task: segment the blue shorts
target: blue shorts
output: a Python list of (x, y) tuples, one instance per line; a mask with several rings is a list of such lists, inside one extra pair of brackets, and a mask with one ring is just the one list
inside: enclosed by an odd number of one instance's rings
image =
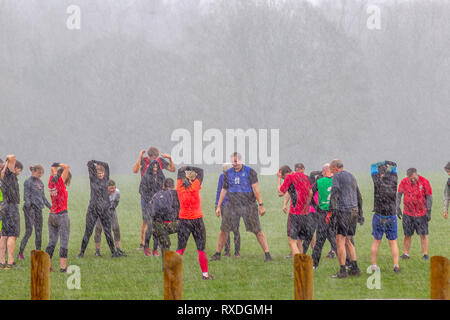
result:
[(376, 240), (382, 240), (384, 234), (386, 234), (386, 238), (389, 240), (397, 240), (397, 219), (396, 215), (387, 216), (383, 216), (376, 214), (374, 214), (372, 222), (372, 234)]

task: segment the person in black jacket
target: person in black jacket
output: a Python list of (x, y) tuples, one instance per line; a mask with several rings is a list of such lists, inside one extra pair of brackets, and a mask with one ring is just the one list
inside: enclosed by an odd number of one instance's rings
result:
[(89, 174), (91, 195), (86, 217), (86, 226), (84, 236), (82, 241), (81, 248), (78, 258), (82, 258), (87, 247), (90, 238), (93, 232), (97, 220), (100, 219), (101, 224), (104, 231), (109, 248), (113, 257), (119, 257), (123, 255), (115, 249), (111, 229), (111, 215), (109, 210), (110, 205), (108, 189), (109, 173), (109, 165), (106, 163), (94, 160), (92, 160), (87, 163)]
[(23, 253), (34, 228), (35, 232), (35, 244), (36, 250), (41, 250), (43, 221), (42, 216), (42, 210), (44, 206), (51, 210), (51, 205), (45, 196), (43, 183), (40, 179), (44, 172), (44, 168), (40, 165), (30, 166), (30, 170), (33, 175), (24, 182), (24, 204), (23, 208), (26, 228), (25, 234), (20, 244), (18, 259), (24, 261), (24, 257)]
[[(151, 256), (152, 252), (150, 249), (150, 241), (153, 234), (153, 229), (152, 198), (157, 192), (162, 190), (164, 181), (164, 175), (162, 171), (162, 167), (157, 160), (153, 160), (149, 165), (142, 178), (140, 187), (142, 200), (147, 204), (144, 211), (144, 219), (147, 225), (147, 229), (145, 235), (144, 248), (144, 252), (146, 256)], [(157, 238), (153, 237), (154, 241), (153, 251), (153, 255), (158, 256), (157, 250), (158, 244)]]
[(398, 183), (397, 170), (397, 166), (395, 162), (389, 161), (382, 161), (371, 165), (371, 174), (374, 185), (374, 214), (372, 224), (372, 234), (374, 238), (371, 249), (371, 266), (372, 270), (377, 270), (376, 261), (379, 247), (384, 234), (386, 234), (391, 249), (394, 265), (394, 272), (400, 272), (399, 263), (399, 253), (397, 241), (397, 228), (396, 205), (397, 181)]
[[(7, 155), (5, 163), (1, 171), (0, 176), (4, 185), (3, 202), (6, 202), (2, 218), (2, 228), (0, 240), (0, 269), (4, 268), (7, 269), (13, 268), (17, 265), (14, 260), (15, 242), (20, 233), (20, 217), (18, 204), (20, 203), (20, 191), (17, 177), (21, 172), (23, 168), (21, 162), (17, 161), (15, 155)], [(6, 251), (8, 252), (8, 260), (5, 259)]]
[[(113, 180), (109, 180), (108, 184), (108, 188), (110, 204), (109, 210), (111, 215), (112, 223), (112, 229), (114, 236), (114, 238), (116, 249), (119, 253), (125, 256), (126, 254), (120, 248), (120, 228), (118, 220), (118, 217), (116, 209), (119, 204), (120, 200), (120, 192)], [(99, 218), (96, 223), (94, 238), (96, 249), (95, 256), (101, 256), (100, 250), (101, 240), (102, 226)]]
[[(168, 177), (164, 182), (163, 189), (154, 195), (152, 201), (153, 229), (155, 239), (156, 239), (161, 249), (163, 262), (164, 260), (164, 252), (170, 249), (171, 244), (170, 235), (178, 232), (178, 215), (180, 208), (177, 192), (175, 189), (174, 180)], [(164, 268), (164, 262), (163, 264), (163, 270)]]

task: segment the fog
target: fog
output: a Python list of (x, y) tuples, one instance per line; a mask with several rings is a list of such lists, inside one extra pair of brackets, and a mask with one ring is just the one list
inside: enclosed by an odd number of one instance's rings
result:
[[(68, 163), (76, 174), (87, 174), (86, 161), (93, 159), (108, 161), (113, 175), (130, 173), (141, 149), (157, 146), (161, 152), (170, 152), (176, 142), (171, 141), (171, 133), (178, 128), (193, 130), (195, 120), (201, 120), (204, 128), (279, 129), (280, 165), (303, 162), (308, 172), (320, 168), (323, 163), (337, 157), (343, 160), (346, 167), (355, 172), (368, 171), (371, 163), (383, 160), (397, 161), (402, 175), (408, 167), (416, 167), (420, 171), (439, 171), (450, 158), (449, 139), (450, 105), (450, 1), (361, 1), (355, 0), (287, 1), (190, 1), (34, 0), (0, 0), (0, 159), (13, 152), (26, 166), (39, 162), (47, 168), (55, 161)], [(65, 11), (71, 5), (78, 5), (81, 11), (80, 30), (70, 30), (66, 24), (70, 14)], [(376, 4), (380, 9), (380, 29), (368, 29), (368, 4)]]

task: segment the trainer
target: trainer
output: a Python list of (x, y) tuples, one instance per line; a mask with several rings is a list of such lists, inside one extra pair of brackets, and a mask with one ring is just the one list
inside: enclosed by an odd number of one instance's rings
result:
[[(257, 172), (248, 166), (243, 165), (241, 155), (235, 151), (231, 157), (232, 167), (225, 173), (223, 186), (217, 206), (216, 212), (216, 216), (220, 218), (221, 212), (221, 207), (226, 195), (228, 194), (228, 199), (225, 206), (226, 210), (225, 215), (234, 215), (242, 217), (246, 227), (246, 231), (254, 233), (261, 247), (265, 254), (265, 261), (272, 261), (266, 237), (262, 230), (258, 213), (258, 205), (259, 207), (259, 213), (262, 217), (265, 213), (265, 209), (259, 192), (258, 183)], [(216, 252), (211, 258), (211, 261), (219, 260), (223, 248), (229, 234), (228, 230), (220, 230)], [(227, 219), (224, 215), (222, 222)]]
[[(404, 259), (409, 259), (409, 252), (412, 236), (415, 232), (420, 236), (423, 255), (422, 259), (427, 260), (429, 259), (428, 252), (428, 241), (427, 237), (428, 233), (428, 223), (431, 219), (432, 199), (432, 189), (430, 183), (426, 178), (419, 176), (415, 168), (409, 168), (407, 171), (407, 177), (401, 181), (398, 189), (396, 205), (397, 215), (401, 220), (403, 217), (404, 245), (404, 252), (401, 258)], [(401, 201), (403, 195), (404, 195), (403, 206), (403, 215), (400, 207)]]

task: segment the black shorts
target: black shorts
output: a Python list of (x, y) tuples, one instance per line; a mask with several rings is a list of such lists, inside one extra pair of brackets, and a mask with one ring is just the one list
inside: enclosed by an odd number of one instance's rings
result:
[(188, 240), (191, 234), (192, 234), (196, 244), (198, 251), (204, 251), (206, 246), (206, 231), (204, 223), (202, 217), (197, 219), (179, 219), (178, 226), (178, 244), (177, 251), (181, 250), (186, 248)]
[(243, 218), (247, 232), (251, 232), (255, 234), (259, 233), (262, 230), (259, 217), (259, 212), (257, 203), (245, 204), (232, 204), (229, 200), (225, 205), (226, 210), (228, 211), (227, 214), (229, 214), (236, 219)]
[(333, 222), (335, 230), (337, 235), (348, 236), (354, 236), (356, 233), (356, 228), (358, 215), (358, 211), (357, 207), (352, 209), (344, 210), (337, 210), (333, 212), (334, 217), (333, 218)]
[(20, 233), (20, 217), (19, 208), (17, 204), (8, 203), (6, 206), (3, 218), (2, 219), (2, 227), (1, 236), (8, 237), (19, 237)]
[(419, 217), (414, 217), (403, 214), (402, 221), (404, 235), (409, 237), (413, 235), (415, 230), (418, 235), (428, 235), (428, 222), (425, 216)]
[(291, 239), (298, 240), (311, 240), (316, 228), (316, 223), (315, 218), (312, 213), (304, 215), (293, 214), (289, 214), (287, 226), (287, 234)]
[(222, 219), (221, 224), (220, 230), (226, 233), (233, 232), (237, 232), (239, 229), (240, 219), (240, 215), (234, 210), (229, 210), (225, 204), (221, 208)]

